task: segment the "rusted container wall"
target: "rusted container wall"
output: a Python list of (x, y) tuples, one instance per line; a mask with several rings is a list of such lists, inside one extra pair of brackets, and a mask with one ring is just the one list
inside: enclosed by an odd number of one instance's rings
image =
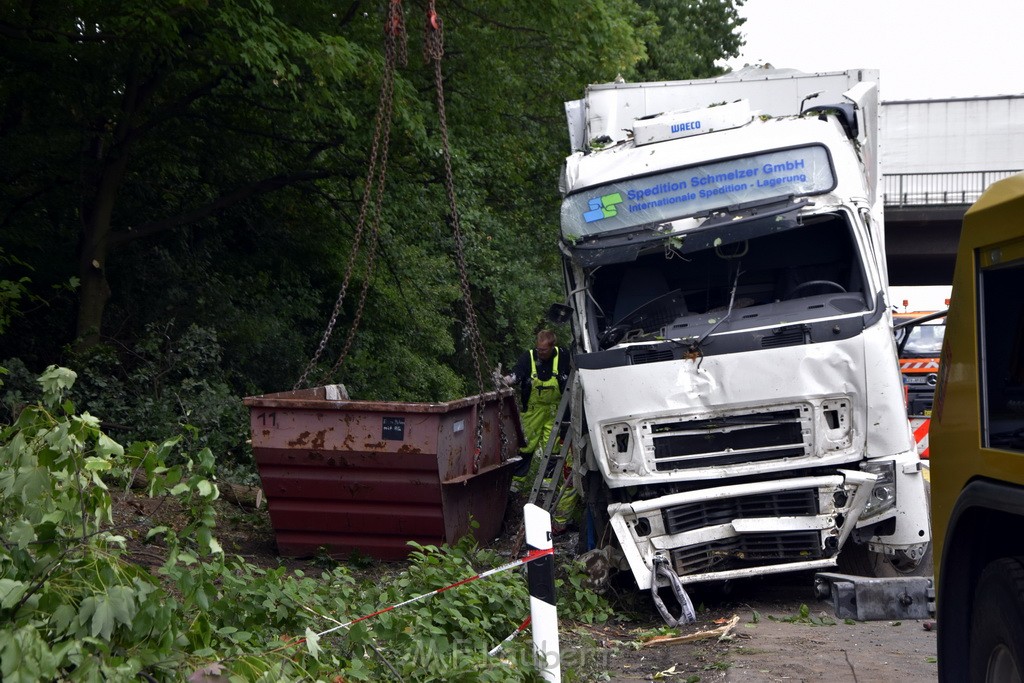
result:
[[(408, 540), (426, 544), (453, 543), (470, 531), (470, 516), (480, 524), (474, 533), (479, 541), (494, 539), (500, 528), (522, 437), (518, 408), (511, 391), (496, 392), (445, 403), (410, 403), (337, 400), (333, 386), (248, 397), (253, 449), (281, 556), (310, 557), (323, 547), (333, 556), (344, 557), (356, 552), (381, 559), (402, 559), (409, 553)], [(483, 400), (483, 430), (479, 457), (475, 454), (477, 410)], [(499, 404), (507, 444), (502, 461), (502, 432), (498, 424)]]

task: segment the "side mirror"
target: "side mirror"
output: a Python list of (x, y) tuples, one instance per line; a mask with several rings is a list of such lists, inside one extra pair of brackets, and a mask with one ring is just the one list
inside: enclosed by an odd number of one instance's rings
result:
[(572, 307), (559, 303), (553, 303), (548, 310), (546, 316), (549, 321), (556, 324), (563, 324), (568, 322), (571, 318), (573, 311)]

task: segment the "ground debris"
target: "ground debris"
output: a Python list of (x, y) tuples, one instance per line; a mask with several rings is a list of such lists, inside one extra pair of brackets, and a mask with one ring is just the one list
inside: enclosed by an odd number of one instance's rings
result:
[(699, 631), (691, 634), (678, 636), (655, 636), (643, 642), (641, 647), (649, 647), (668, 644), (690, 642), (714, 638), (716, 638), (721, 641), (726, 638), (739, 622), (739, 615), (734, 615), (722, 625), (714, 629)]

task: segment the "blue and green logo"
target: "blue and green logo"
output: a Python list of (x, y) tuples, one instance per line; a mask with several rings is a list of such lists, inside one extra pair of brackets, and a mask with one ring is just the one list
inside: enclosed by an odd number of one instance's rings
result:
[(589, 211), (583, 213), (584, 220), (588, 223), (616, 216), (617, 212), (616, 206), (624, 201), (620, 193), (614, 193), (591, 199), (588, 202)]

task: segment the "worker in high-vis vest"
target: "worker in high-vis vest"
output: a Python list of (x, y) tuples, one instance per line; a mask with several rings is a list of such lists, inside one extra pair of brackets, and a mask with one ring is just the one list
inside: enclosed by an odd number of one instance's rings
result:
[[(519, 454), (523, 461), (516, 473), (516, 483), (520, 490), (527, 490), (532, 486), (536, 471), (532, 465), (535, 455), (546, 446), (555, 422), (557, 410), (569, 375), (569, 354), (563, 349), (558, 347), (556, 336), (552, 331), (544, 329), (538, 333), (535, 346), (521, 355), (510, 374), (505, 376), (506, 383), (519, 386), (521, 399), (521, 419), (527, 443)], [(576, 499), (575, 491), (570, 481), (566, 486), (554, 515), (556, 524), (564, 525), (572, 521), (572, 514)], [(567, 457), (566, 467), (571, 467), (571, 463)]]

